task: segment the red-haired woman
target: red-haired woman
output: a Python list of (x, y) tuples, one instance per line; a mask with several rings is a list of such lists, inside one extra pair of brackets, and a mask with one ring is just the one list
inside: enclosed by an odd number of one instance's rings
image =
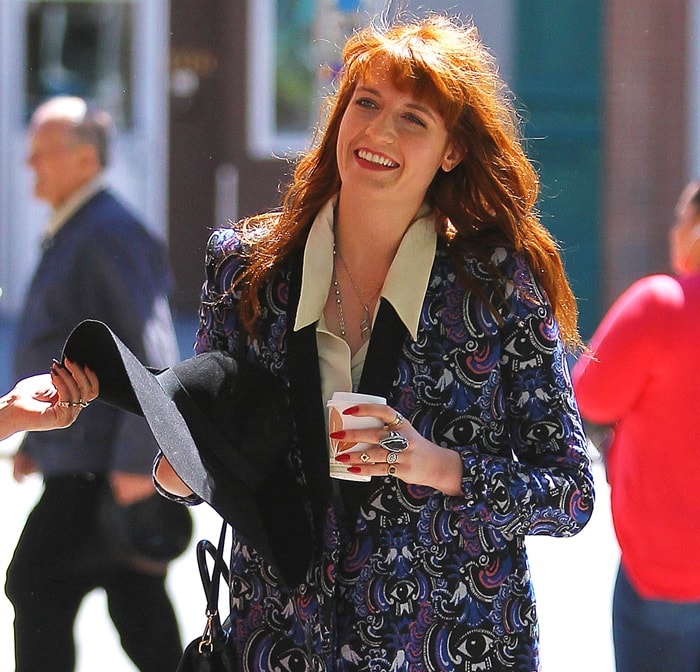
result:
[[(264, 365), (287, 385), (297, 436), (287, 460), (304, 490), (315, 541), (308, 569), (298, 585), (286, 586), (242, 535), (235, 534), (231, 562), (231, 646), (241, 670), (534, 670), (538, 668), (538, 625), (524, 542), (525, 534), (574, 535), (587, 523), (593, 507), (593, 486), (582, 428), (565, 361), (566, 346), (578, 346), (575, 303), (555, 243), (537, 217), (538, 179), (523, 150), (517, 117), (495, 64), (472, 27), (436, 16), (383, 29), (370, 27), (352, 36), (344, 47), (342, 71), (314, 146), (300, 159), (280, 209), (215, 232), (209, 242), (196, 352), (246, 350), (248, 359)], [(335, 391), (358, 391), (386, 397), (388, 404), (356, 405), (349, 413), (379, 419), (384, 426), (367, 430), (328, 430), (324, 404)], [(366, 450), (336, 456), (348, 475), (371, 477), (364, 483), (329, 477), (329, 439), (371, 444)], [(163, 489), (185, 497), (190, 492), (162, 459), (155, 475)], [(81, 374), (77, 390), (73, 379), (60, 380), (65, 395), (91, 392)]]

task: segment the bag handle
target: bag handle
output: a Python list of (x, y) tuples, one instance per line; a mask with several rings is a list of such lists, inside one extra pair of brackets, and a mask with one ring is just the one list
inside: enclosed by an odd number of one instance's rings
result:
[[(221, 529), (217, 548), (208, 540), (204, 539), (198, 542), (196, 549), (196, 555), (200, 576), (204, 590), (207, 604), (206, 609), (207, 622), (199, 644), (200, 653), (204, 651), (212, 652), (214, 647), (214, 640), (219, 640), (224, 634), (218, 609), (220, 585), (222, 577), (228, 587), (229, 581), (229, 570), (224, 558), (224, 548), (228, 522), (224, 519)], [(207, 556), (213, 558), (213, 566), (210, 572)]]

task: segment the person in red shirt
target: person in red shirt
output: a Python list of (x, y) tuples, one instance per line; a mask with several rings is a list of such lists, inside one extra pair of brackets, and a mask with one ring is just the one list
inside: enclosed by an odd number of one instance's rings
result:
[(679, 198), (669, 239), (671, 264), (675, 275), (656, 274), (638, 280), (620, 296), (607, 313), (592, 338), (589, 352), (584, 354), (573, 369), (574, 388), (581, 413), (589, 422), (611, 426), (613, 433), (606, 459), (614, 527), (621, 551), (621, 561), (613, 597), (613, 634), (617, 672), (700, 671), (700, 535), (696, 532), (700, 514), (700, 491), (696, 479), (700, 473), (700, 200), (700, 181), (688, 184)]

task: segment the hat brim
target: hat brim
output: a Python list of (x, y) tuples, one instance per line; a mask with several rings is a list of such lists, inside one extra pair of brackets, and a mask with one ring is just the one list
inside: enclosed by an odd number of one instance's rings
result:
[[(246, 468), (235, 469), (236, 460), (241, 458), (235, 445), (227, 444), (230, 459), (224, 463), (208, 445), (214, 435), (220, 438), (218, 431), (200, 416), (193, 421), (192, 401), (186, 394), (174, 393), (172, 369), (157, 372), (144, 366), (139, 360), (105, 323), (88, 320), (77, 325), (68, 338), (64, 347), (63, 356), (95, 371), (99, 380), (100, 392), (98, 399), (117, 407), (144, 416), (163, 454), (186, 485), (213, 508), (237, 530), (287, 584), (296, 585), (304, 579), (312, 554), (312, 543), (309, 523), (298, 484), (283, 459), (273, 470), (250, 477), (250, 465), (243, 461)], [(158, 377), (165, 372), (167, 384), (162, 385)]]

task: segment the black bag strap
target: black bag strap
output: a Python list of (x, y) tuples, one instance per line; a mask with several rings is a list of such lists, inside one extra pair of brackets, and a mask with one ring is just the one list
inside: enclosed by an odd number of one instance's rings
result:
[[(211, 652), (215, 647), (215, 643), (225, 636), (223, 630), (219, 613), (219, 591), (222, 577), (228, 587), (229, 581), (229, 570), (224, 557), (225, 540), (228, 526), (227, 520), (223, 520), (217, 548), (208, 540), (204, 539), (198, 542), (196, 549), (196, 554), (199, 571), (206, 599), (206, 610), (207, 622), (199, 646), (200, 653), (204, 650)], [(213, 565), (210, 571), (208, 560), (208, 555), (213, 561)]]

